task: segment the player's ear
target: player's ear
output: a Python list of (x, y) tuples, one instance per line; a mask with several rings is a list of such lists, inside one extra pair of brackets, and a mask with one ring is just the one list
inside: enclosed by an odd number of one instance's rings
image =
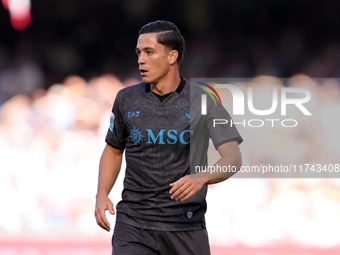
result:
[(168, 55), (168, 61), (170, 65), (173, 65), (176, 61), (178, 57), (178, 51), (176, 50), (171, 50)]

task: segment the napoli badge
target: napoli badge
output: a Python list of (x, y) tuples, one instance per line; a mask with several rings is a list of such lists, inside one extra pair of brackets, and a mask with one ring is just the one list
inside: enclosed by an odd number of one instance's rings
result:
[(184, 110), (183, 110), (180, 116), (183, 121), (187, 123), (188, 123), (194, 120), (195, 116), (194, 110), (193, 112), (191, 109), (186, 109)]

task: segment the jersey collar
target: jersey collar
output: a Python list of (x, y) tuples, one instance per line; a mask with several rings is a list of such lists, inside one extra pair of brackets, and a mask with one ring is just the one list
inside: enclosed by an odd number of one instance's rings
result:
[[(184, 78), (180, 76), (181, 80), (181, 82), (175, 91), (179, 94), (180, 94), (183, 89), (185, 85), (185, 79), (182, 79)], [(150, 84), (151, 83), (146, 83), (146, 93), (149, 93), (151, 91)], [(171, 91), (169, 94), (172, 93)]]

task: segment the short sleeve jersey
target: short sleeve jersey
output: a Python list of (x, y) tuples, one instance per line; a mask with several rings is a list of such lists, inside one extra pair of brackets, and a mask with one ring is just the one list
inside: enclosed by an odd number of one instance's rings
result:
[[(217, 147), (223, 143), (236, 140), (240, 143), (242, 139), (235, 127), (224, 125), (210, 130), (204, 122), (209, 122), (208, 118), (213, 118), (214, 110), (220, 119), (222, 114), (227, 118), (231, 118), (223, 106), (215, 107), (209, 107), (212, 102), (208, 101), (208, 113), (205, 117), (200, 115), (200, 104), (197, 104), (198, 100), (191, 100), (195, 105), (190, 104), (190, 96), (199, 99), (202, 91), (190, 85), (188, 81), (182, 79), (180, 89), (173, 92), (162, 101), (150, 89), (150, 84), (143, 83), (123, 89), (118, 93), (113, 106), (111, 117), (111, 123), (106, 138), (107, 144), (117, 149), (125, 149), (126, 167), (122, 199), (117, 205), (117, 220), (140, 228), (165, 231), (179, 231), (196, 230), (205, 228), (204, 215), (207, 207), (205, 199), (207, 190), (206, 185), (192, 197), (185, 201), (176, 201), (171, 199), (169, 184), (190, 173), (190, 154), (191, 140), (199, 130), (195, 130), (195, 126), (205, 125), (204, 132), (209, 132), (208, 136), (197, 136), (208, 141), (199, 142), (202, 146), (195, 144), (194, 149), (199, 148), (200, 153), (207, 153), (209, 136)], [(196, 93), (190, 93), (193, 88)], [(204, 158), (202, 164), (206, 163)]]

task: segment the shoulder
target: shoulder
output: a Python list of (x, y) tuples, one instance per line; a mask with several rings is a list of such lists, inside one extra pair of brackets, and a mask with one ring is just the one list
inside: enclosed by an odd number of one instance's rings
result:
[[(214, 93), (211, 93), (208, 88), (207, 89), (204, 85), (197, 83), (186, 81), (186, 86), (190, 91), (190, 98), (191, 102), (193, 102), (197, 101), (201, 102), (202, 98), (202, 95), (207, 95), (207, 102), (209, 103), (215, 99), (216, 95), (215, 97)], [(212, 99), (213, 97), (214, 99)]]
[(202, 86), (203, 87), (201, 84), (194, 82), (190, 82), (192, 81), (185, 80), (186, 82), (186, 89), (187, 87), (190, 91), (191, 95), (197, 95), (199, 96), (203, 94), (206, 94), (205, 90), (202, 90)]
[(141, 83), (124, 88), (120, 90), (117, 94), (117, 98), (121, 98), (144, 94), (146, 93), (146, 84), (142, 82), (143, 83)]

